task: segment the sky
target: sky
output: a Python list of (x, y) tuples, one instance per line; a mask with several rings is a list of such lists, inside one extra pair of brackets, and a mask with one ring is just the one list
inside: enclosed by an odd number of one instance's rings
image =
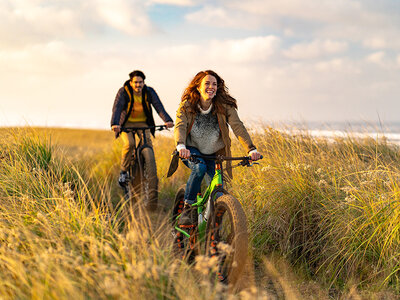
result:
[(400, 1), (388, 0), (206, 0), (0, 0), (0, 126), (40, 126), (109, 129), (112, 106), (118, 90), (128, 78), (128, 74), (136, 68), (145, 72), (147, 85), (155, 88), (169, 114), (174, 118), (184, 89), (198, 71), (209, 69), (216, 71), (225, 81), (232, 96), (237, 99), (240, 117), (246, 122), (256, 121), (264, 123), (298, 121), (342, 121), (389, 122), (400, 121)]

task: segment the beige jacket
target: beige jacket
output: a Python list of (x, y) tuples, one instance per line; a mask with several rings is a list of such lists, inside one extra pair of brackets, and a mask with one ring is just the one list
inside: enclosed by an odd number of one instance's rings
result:
[[(247, 152), (256, 149), (245, 127), (239, 117), (236, 109), (229, 105), (224, 105), (226, 111), (226, 115), (218, 113), (217, 115), (218, 121), (222, 136), (223, 141), (225, 145), (224, 152), (219, 154), (223, 154), (227, 156), (231, 156), (231, 140), (229, 136), (229, 129), (228, 125), (231, 127), (233, 132)], [(188, 102), (184, 100), (180, 105), (177, 111), (176, 119), (175, 123), (174, 134), (176, 145), (181, 144), (186, 145), (186, 140), (189, 134), (195, 119), (195, 113), (190, 112), (190, 107)], [(232, 172), (229, 161), (227, 161), (227, 171), (229, 176), (232, 177)]]

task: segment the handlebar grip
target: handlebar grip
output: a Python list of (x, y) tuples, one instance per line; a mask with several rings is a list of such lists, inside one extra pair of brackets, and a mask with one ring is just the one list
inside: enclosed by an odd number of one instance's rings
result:
[[(259, 159), (263, 159), (263, 155), (261, 155)], [(251, 156), (248, 156), (249, 159), (251, 159)]]

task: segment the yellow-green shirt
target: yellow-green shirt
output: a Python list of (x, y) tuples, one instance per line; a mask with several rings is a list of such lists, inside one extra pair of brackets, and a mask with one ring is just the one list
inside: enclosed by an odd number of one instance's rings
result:
[(133, 106), (132, 111), (128, 119), (128, 122), (146, 122), (146, 118), (147, 120), (145, 113), (143, 109), (142, 101), (142, 97), (141, 95), (139, 96), (133, 95), (134, 99), (134, 103)]

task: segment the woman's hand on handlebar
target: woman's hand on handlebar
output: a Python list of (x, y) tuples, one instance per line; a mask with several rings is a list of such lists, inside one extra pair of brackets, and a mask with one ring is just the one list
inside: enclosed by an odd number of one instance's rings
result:
[(190, 151), (191, 150), (185, 149), (180, 149), (179, 151), (179, 155), (181, 158), (185, 158), (185, 159), (189, 158), (191, 154)]
[(257, 151), (252, 151), (254, 152), (249, 153), (252, 161), (256, 161), (260, 159), (261, 159), (262, 155)]

